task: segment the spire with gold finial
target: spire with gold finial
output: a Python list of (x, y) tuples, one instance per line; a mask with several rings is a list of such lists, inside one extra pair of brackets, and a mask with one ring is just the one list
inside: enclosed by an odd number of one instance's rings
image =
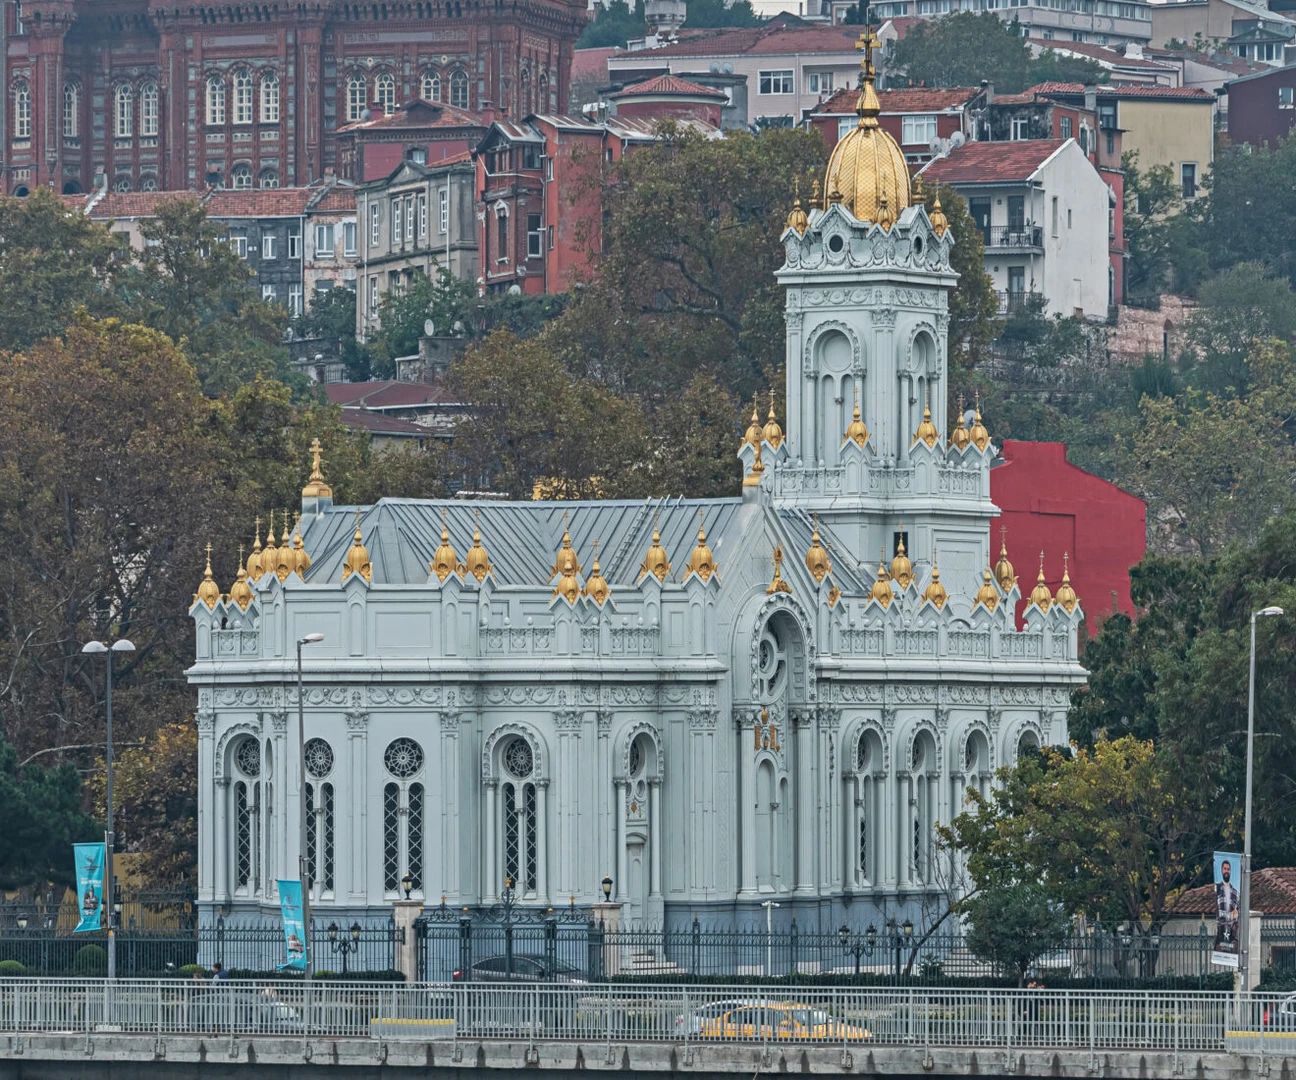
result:
[(699, 508), (699, 526), (696, 543), (685, 569), (685, 578), (690, 574), (696, 574), (704, 583), (710, 580), (711, 576), (717, 572), (712, 549), (708, 546), (704, 523), (703, 511)]
[(795, 230), (799, 236), (804, 234), (809, 224), (807, 215), (799, 197), (799, 178), (794, 178), (794, 203), (786, 221), (785, 228)]
[(571, 544), (569, 528), (569, 514), (564, 511), (564, 531), (560, 547), (551, 571), (551, 580), (557, 576), (558, 582), (553, 593), (554, 597), (561, 596), (570, 603), (574, 603), (580, 594), (580, 586), (577, 575), (582, 571), (577, 556)]
[(660, 581), (664, 582), (671, 568), (666, 551), (662, 545), (658, 524), (658, 516), (654, 517), (654, 526), (651, 544), (641, 565), (637, 580), (641, 580), (650, 573)]
[(369, 553), (363, 542), (363, 536), (361, 526), (361, 510), (358, 506), (355, 510), (355, 529), (352, 543), (346, 555), (343, 566), (342, 579), (344, 583), (354, 574), (362, 578), (367, 582), (372, 582), (372, 566)]
[(949, 227), (948, 219), (942, 209), (938, 190), (935, 196), (929, 217), (934, 231), (939, 238), (943, 238)]
[(911, 561), (906, 554), (903, 538), (903, 523), (899, 523), (899, 531), (901, 535), (898, 540), (897, 549), (889, 568), (891, 578), (900, 586), (901, 590), (906, 590), (914, 579)]
[(259, 533), (260, 527), (260, 520), (259, 516), (255, 519), (254, 539), (251, 553), (248, 557), (246, 566), (248, 578), (255, 582), (263, 575), (262, 554), (262, 547)]
[(1060, 606), (1069, 614), (1074, 611), (1079, 602), (1078, 597), (1071, 584), (1069, 573), (1069, 553), (1064, 552), (1064, 569), (1060, 585), (1053, 602)]
[(439, 581), (444, 582), (451, 574), (461, 571), (457, 558), (457, 553), (450, 542), (447, 509), (442, 507), (442, 528), (440, 545), (435, 551), (433, 561), (429, 564), (431, 572), (435, 574)]
[(761, 476), (764, 471), (762, 456), (761, 444), (758, 440), (754, 445), (754, 456), (750, 472), (743, 479), (743, 487), (758, 487), (761, 481)]
[(1029, 602), (1037, 607), (1043, 612), (1047, 612), (1053, 601), (1051, 593), (1046, 583), (1044, 568), (1044, 553), (1041, 549), (1039, 560), (1039, 568), (1037, 582), (1030, 595)]
[(925, 601), (930, 601), (938, 610), (942, 610), (948, 598), (946, 588), (940, 583), (940, 574), (937, 562), (937, 553), (934, 548), (931, 576), (929, 583), (923, 595)]
[(206, 546), (206, 566), (204, 576), (193, 599), (193, 603), (201, 602), (209, 609), (214, 609), (221, 598), (221, 591), (213, 577), (211, 562), (211, 554), (212, 546), (209, 542)]
[(979, 605), (984, 606), (987, 611), (993, 612), (996, 608), (1000, 599), (999, 593), (995, 586), (991, 571), (988, 567), (983, 573), (983, 582), (977, 593), (974, 601), (973, 608)]
[(758, 406), (758, 395), (754, 394), (753, 399), (753, 408), (748, 429), (746, 431), (743, 442), (758, 448), (763, 438), (763, 430), (760, 424)]
[(275, 573), (278, 565), (278, 551), (274, 531), (274, 520), (275, 512), (271, 510), (269, 516), (269, 525), (264, 547), (261, 553), (261, 566), (263, 574)]
[(853, 418), (846, 431), (843, 438), (843, 447), (847, 442), (854, 441), (860, 449), (864, 448), (869, 438), (869, 431), (861, 416), (859, 401), (858, 386), (854, 391), (854, 401)]
[(870, 593), (870, 598), (881, 604), (884, 608), (888, 608), (894, 597), (883, 548), (880, 554), (880, 559), (876, 579), (872, 586)]
[(923, 417), (913, 438), (911, 447), (921, 441), (930, 448), (934, 448), (939, 439), (939, 434), (931, 416), (930, 403), (930, 387), (925, 405), (924, 403)]
[(960, 394), (958, 401), (956, 426), (951, 431), (949, 441), (951, 447), (961, 452), (971, 443), (971, 437), (964, 423), (964, 397)]
[(602, 574), (598, 556), (599, 541), (597, 537), (593, 539), (593, 550), (591, 570), (590, 576), (586, 583), (584, 591), (586, 595), (601, 607), (610, 595), (610, 586)]
[(1001, 526), (1001, 548), (998, 560), (994, 567), (994, 577), (1005, 594), (1010, 591), (1017, 581), (1013, 566), (1009, 560), (1006, 545), (1006, 526)]
[(763, 430), (763, 438), (774, 450), (778, 450), (784, 439), (783, 431), (777, 421), (775, 413), (775, 394), (773, 388), (769, 392), (769, 408), (767, 421)]
[(474, 509), (474, 531), (472, 545), (466, 554), (464, 569), (467, 573), (472, 575), (478, 582), (482, 582), (493, 569), (487, 552), (482, 542), (479, 526), (479, 510)]
[(244, 545), (239, 546), (239, 567), (236, 577), (236, 581), (232, 584), (229, 595), (230, 601), (235, 604), (242, 610), (246, 611), (253, 599), (253, 592), (247, 580), (248, 576), (244, 564)]
[(805, 555), (805, 564), (816, 583), (821, 583), (832, 570), (831, 563), (827, 549), (821, 542), (818, 516), (816, 512), (813, 519), (813, 529), (811, 543)]
[(288, 525), (288, 511), (283, 509), (283, 527), (280, 546), (276, 552), (276, 562), (274, 571), (280, 582), (285, 582), (295, 569), (295, 558), (292, 541)]
[(876, 222), (884, 231), (889, 231), (895, 223), (895, 218), (888, 205), (886, 194), (881, 194), (878, 198), (878, 204)]
[(981, 451), (985, 451), (990, 444), (990, 435), (982, 420), (978, 391), (973, 424), (969, 432), (970, 441)]
[(772, 579), (766, 591), (766, 595), (773, 595), (777, 593), (792, 593), (791, 586), (781, 576), (781, 565), (784, 557), (784, 553), (780, 545), (776, 545), (772, 553), (772, 557), (774, 566)]
[(322, 474), (322, 449), (319, 439), (314, 438), (311, 445), (312, 461), (312, 469), (306, 485), (302, 490), (302, 498), (332, 498), (332, 488), (326, 483)]
[(292, 540), (293, 558), (293, 571), (303, 582), (312, 562), (310, 556), (306, 550), (300, 528), (300, 511), (294, 514), (294, 531)]

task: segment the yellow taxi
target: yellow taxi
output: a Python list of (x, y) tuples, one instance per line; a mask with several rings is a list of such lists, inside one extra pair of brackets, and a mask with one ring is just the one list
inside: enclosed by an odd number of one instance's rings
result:
[(700, 1038), (735, 1040), (761, 1040), (853, 1042), (871, 1039), (871, 1033), (864, 1027), (835, 1019), (823, 1009), (799, 1003), (773, 1003), (766, 1005), (751, 1005), (731, 1010), (703, 1023), (700, 1032)]

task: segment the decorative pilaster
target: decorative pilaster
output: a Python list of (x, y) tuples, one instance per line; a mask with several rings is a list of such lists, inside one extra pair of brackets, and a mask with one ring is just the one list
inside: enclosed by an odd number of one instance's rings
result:
[(755, 823), (757, 809), (756, 796), (755, 758), (750, 741), (749, 727), (757, 721), (758, 713), (752, 709), (735, 708), (733, 715), (738, 759), (740, 763), (740, 774), (739, 823), (741, 842), (740, 877), (740, 896), (752, 897), (757, 896), (756, 867)]
[(370, 858), (370, 845), (366, 844), (367, 821), (367, 732), (369, 713), (349, 712), (345, 716), (348, 736), (348, 754), (351, 766), (349, 800), (335, 793), (336, 806), (351, 806), (348, 850), (337, 857), (338, 865), (350, 865), (350, 897), (353, 903), (367, 901), (367, 880), (381, 881), (381, 870), (376, 861), (381, 851), (381, 845), (374, 845), (375, 858)]
[(796, 893), (813, 897), (817, 892), (814, 881), (814, 859), (816, 842), (820, 824), (815, 813), (813, 727), (813, 712), (807, 708), (790, 712), (794, 735), (796, 779), (796, 826), (795, 861)]
[[(441, 736), (440, 785), (439, 797), (440, 807), (439, 852), (433, 853), (429, 868), (436, 867), (440, 870), (441, 889), (446, 895), (459, 899), (462, 890), (460, 868), (463, 852), (460, 841), (461, 831), (467, 823), (464, 819), (460, 794), (460, 733), (461, 715), (456, 709), (441, 711), (439, 722)], [(424, 895), (431, 895), (432, 890), (425, 884)]]

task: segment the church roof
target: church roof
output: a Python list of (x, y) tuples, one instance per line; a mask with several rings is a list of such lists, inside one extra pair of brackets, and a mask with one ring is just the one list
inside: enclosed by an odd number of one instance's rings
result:
[(706, 87), (671, 74), (662, 74), (647, 80), (633, 84), (612, 95), (616, 99), (632, 97), (661, 95), (710, 98), (723, 100), (727, 97), (724, 92), (710, 87)]

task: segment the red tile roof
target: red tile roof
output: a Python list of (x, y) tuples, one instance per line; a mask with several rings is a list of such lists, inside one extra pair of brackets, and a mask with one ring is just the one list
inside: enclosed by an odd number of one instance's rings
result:
[[(1182, 99), (1205, 102), (1214, 102), (1214, 95), (1200, 88), (1177, 87), (1143, 86), (1126, 84), (1101, 84), (1096, 89), (1099, 96), (1104, 96)], [(1032, 92), (1043, 95), (1055, 95), (1060, 94), (1081, 95), (1085, 93), (1086, 87), (1080, 83), (1045, 82), (1030, 88)]]
[(117, 219), (155, 216), (158, 206), (164, 202), (183, 200), (200, 201), (202, 197), (199, 193), (190, 191), (171, 191), (169, 192), (134, 192), (124, 193), (110, 192), (98, 199), (90, 209), (90, 216), (95, 219)]
[(313, 211), (330, 212), (354, 212), (356, 207), (356, 188), (350, 184), (340, 185), (333, 187), (309, 209)]
[(331, 402), (349, 408), (368, 410), (406, 409), (426, 405), (439, 405), (453, 403), (454, 397), (437, 385), (386, 380), (357, 383), (328, 383), (324, 388), (326, 395)]
[(244, 190), (219, 189), (212, 191), (205, 201), (205, 206), (210, 217), (288, 217), (304, 215), (312, 197), (320, 193), (318, 188), (300, 187), (258, 190), (254, 189)]
[(344, 424), (355, 430), (364, 430), (376, 435), (419, 437), (429, 437), (433, 434), (428, 428), (420, 426), (410, 421), (357, 407), (344, 407), (341, 412), (341, 419)]
[(741, 54), (760, 55), (780, 55), (810, 53), (847, 53), (855, 55), (855, 27), (788, 27), (779, 28), (728, 29), (661, 48), (622, 55), (646, 63), (656, 59), (683, 56), (720, 56)]
[(891, 25), (896, 32), (897, 40), (903, 40), (911, 29), (917, 24), (932, 21), (916, 16), (900, 16), (885, 20), (881, 26)]
[(1193, 50), (1174, 50), (1162, 48), (1153, 49), (1144, 45), (1145, 56), (1171, 63), (1178, 61), (1185, 61), (1240, 75), (1256, 72), (1281, 70), (1264, 63), (1247, 60), (1219, 49), (1210, 55)]
[(1133, 69), (1144, 69), (1169, 74), (1169, 69), (1164, 65), (1148, 59), (1126, 57), (1121, 50), (1097, 44), (1031, 38), (1027, 40), (1030, 45), (1060, 53), (1087, 57), (1102, 63)]
[(480, 116), (446, 104), (427, 102), (420, 99), (404, 104), (392, 112), (349, 123), (340, 128), (338, 132), (400, 130), (435, 128), (476, 128), (484, 130), (487, 126)]
[(634, 96), (671, 95), (693, 97), (703, 97), (721, 100), (727, 99), (725, 93), (714, 88), (706, 87), (671, 74), (663, 74), (625, 88), (613, 95), (614, 99)]
[(942, 157), (934, 159), (921, 170), (923, 178), (945, 183), (986, 183), (1027, 181), (1041, 165), (1064, 144), (1065, 140), (1019, 140), (998, 142), (970, 142)]
[(614, 46), (601, 48), (577, 49), (573, 51), (572, 56), (570, 76), (571, 80), (600, 77), (606, 81), (607, 75), (607, 62), (608, 58), (622, 52), (620, 48)]
[[(1250, 903), (1252, 910), (1259, 911), (1266, 915), (1296, 914), (1296, 867), (1278, 867), (1253, 871), (1251, 879)], [(1213, 918), (1216, 912), (1216, 904), (1213, 883), (1183, 892), (1168, 910), (1171, 916), (1191, 916), (1204, 914)]]
[[(965, 105), (981, 93), (980, 89), (970, 88), (937, 89), (933, 88), (903, 88), (882, 91), (878, 93), (883, 113), (919, 113), (955, 109)], [(847, 115), (855, 113), (860, 93), (859, 89), (841, 89), (812, 110), (812, 114)]]

